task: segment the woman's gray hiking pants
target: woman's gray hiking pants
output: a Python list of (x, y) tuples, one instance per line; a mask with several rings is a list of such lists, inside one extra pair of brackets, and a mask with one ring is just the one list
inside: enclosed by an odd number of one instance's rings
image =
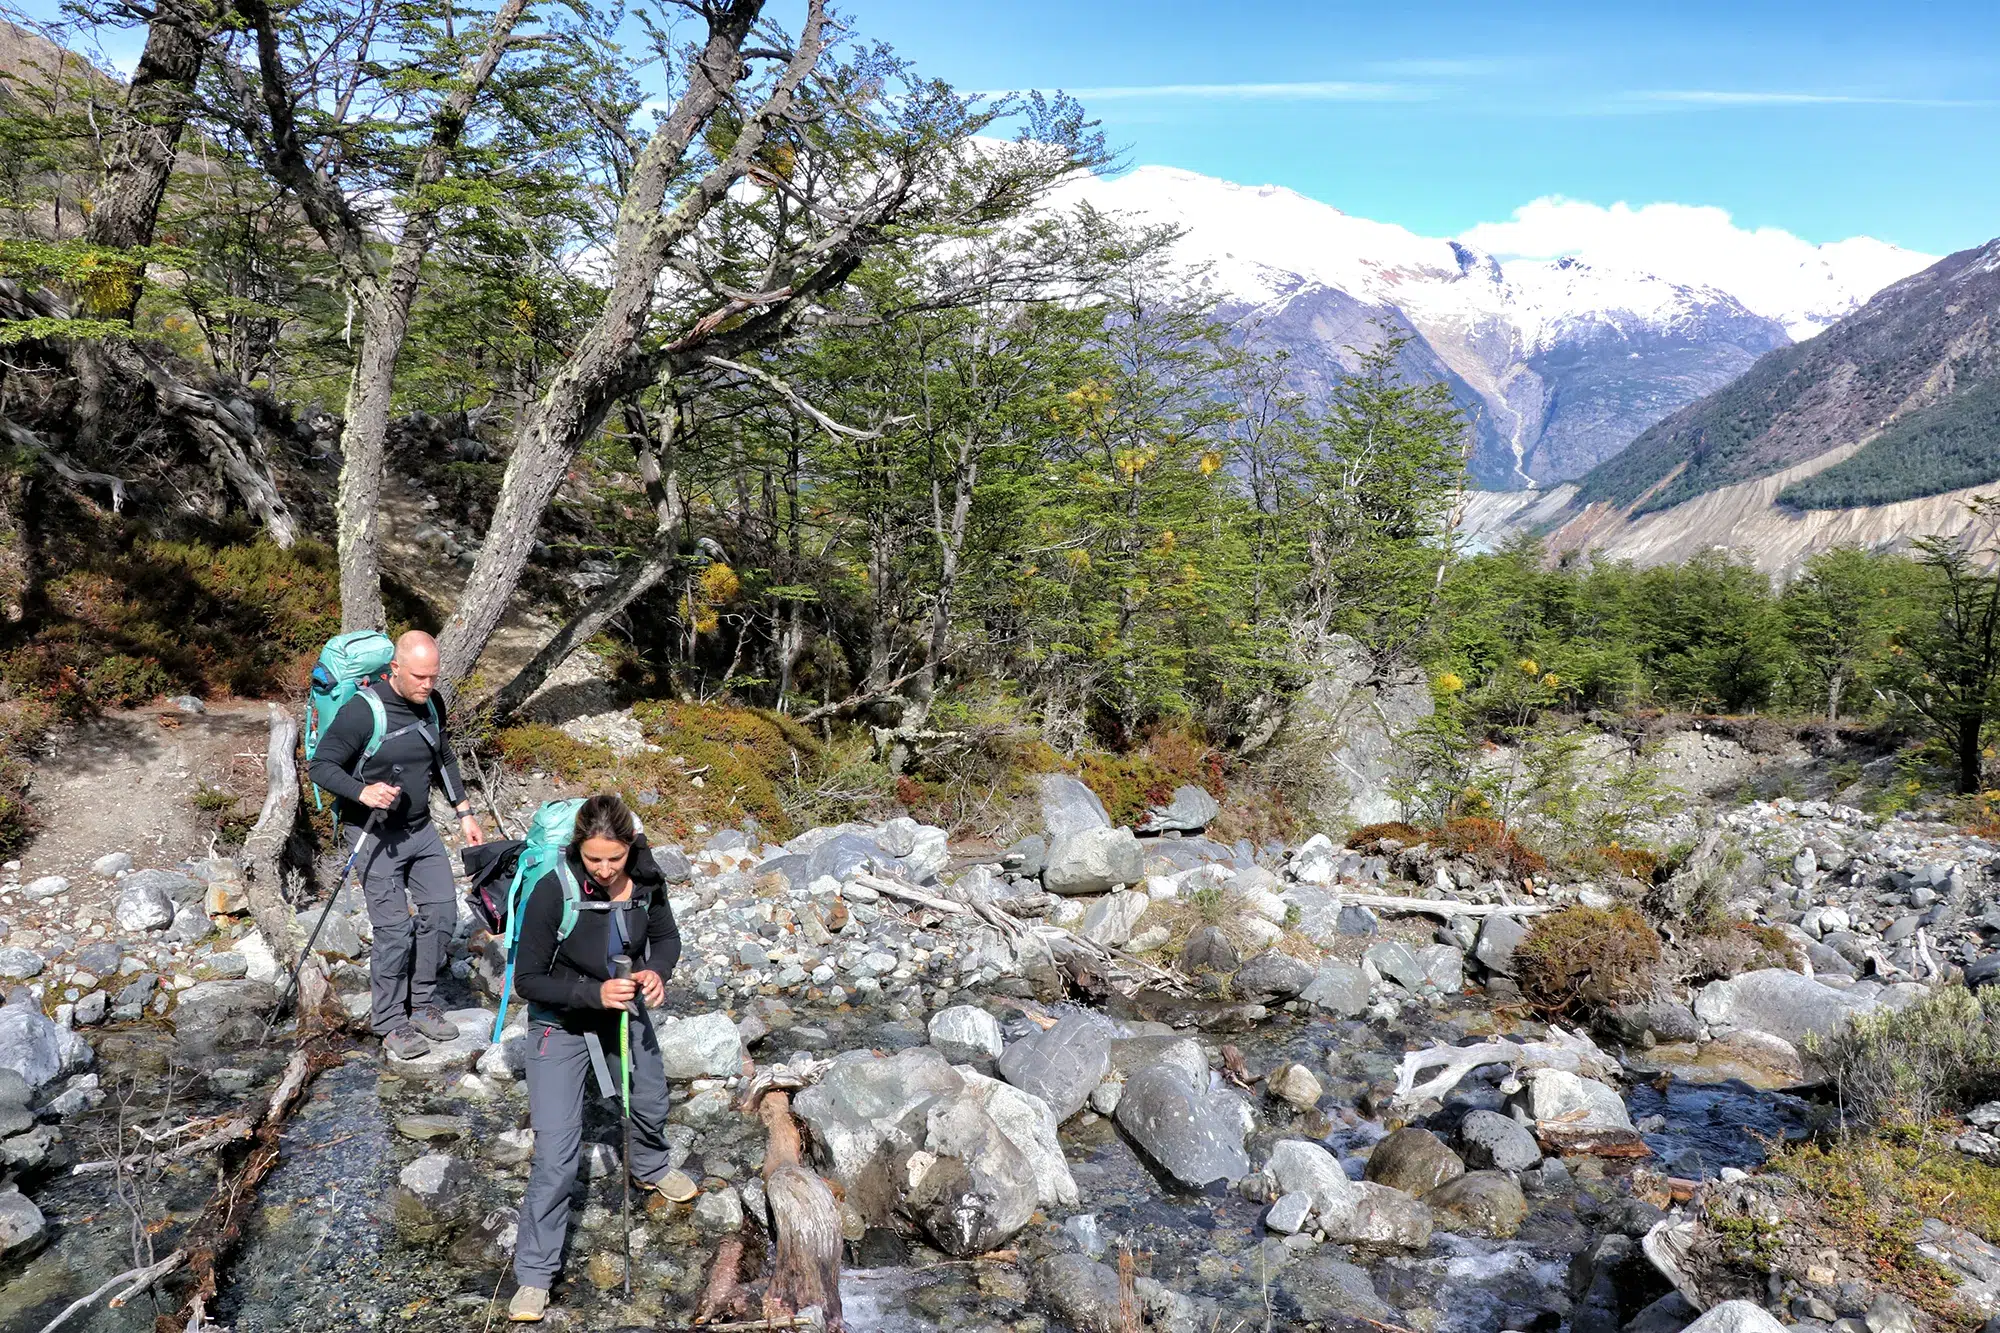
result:
[[(514, 1271), (519, 1285), (548, 1289), (559, 1270), (581, 1150), (585, 1099), (600, 1095), (585, 1038), (544, 1022), (530, 1022), (526, 1076), (534, 1141), (531, 1173), (518, 1218)], [(668, 1111), (668, 1091), (661, 1054), (649, 1019), (631, 1019), (631, 1173), (636, 1180), (652, 1182), (671, 1169), (664, 1132)], [(606, 1024), (601, 1039), (614, 1084), (620, 1072), (616, 1020)], [(613, 1102), (613, 1153), (622, 1152), (619, 1107)]]

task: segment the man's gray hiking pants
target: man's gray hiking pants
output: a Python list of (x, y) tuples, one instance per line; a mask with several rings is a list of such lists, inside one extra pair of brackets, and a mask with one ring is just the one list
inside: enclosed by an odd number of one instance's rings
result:
[[(585, 1037), (544, 1022), (530, 1021), (526, 1070), (534, 1145), (530, 1177), (519, 1213), (514, 1267), (518, 1285), (548, 1289), (559, 1270), (578, 1171), (586, 1097), (596, 1099), (598, 1090)], [(668, 1111), (668, 1092), (662, 1057), (649, 1020), (631, 1019), (631, 1173), (636, 1180), (654, 1182), (671, 1168), (664, 1132)], [(614, 1015), (600, 1036), (615, 1084), (619, 1069), (618, 1035)], [(614, 1136), (611, 1143), (614, 1153), (622, 1152), (621, 1107), (610, 1103)]]
[[(360, 870), (362, 891), (373, 934), (370, 958), (371, 994), (371, 1027), (376, 1034), (386, 1036), (406, 1021), (413, 1010), (436, 1004), (437, 981), (456, 922), (455, 891), (450, 855), (433, 825), (427, 824), (385, 834), (362, 852)], [(359, 830), (345, 829), (350, 848)]]

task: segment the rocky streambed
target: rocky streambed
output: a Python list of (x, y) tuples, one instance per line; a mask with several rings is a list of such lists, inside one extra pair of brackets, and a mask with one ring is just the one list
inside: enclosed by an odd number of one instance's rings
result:
[[(1147, 835), (1113, 826), (1081, 783), (1052, 777), (1043, 787), (1043, 832), (999, 853), (970, 856), (914, 820), (816, 829), (779, 847), (750, 829), (721, 830), (687, 848), (674, 898), (687, 952), (658, 1023), (673, 1097), (674, 1182), (634, 1220), (632, 1299), (625, 1298), (613, 1109), (596, 1105), (556, 1320), (569, 1327), (665, 1327), (688, 1321), (723, 1237), (764, 1247), (763, 1126), (736, 1110), (746, 1066), (789, 1069), (815, 1166), (839, 1187), (847, 1249), (842, 1295), (851, 1330), (1013, 1330), (1213, 1329), (1381, 1326), (1435, 1331), (1744, 1329), (1773, 1314), (1702, 1292), (1660, 1244), (1719, 1191), (1753, 1186), (1769, 1143), (1806, 1134), (1831, 1111), (1811, 1094), (1807, 1039), (1861, 1013), (1904, 1005), (1957, 970), (1980, 981), (2000, 915), (1986, 888), (1993, 847), (1949, 829), (1787, 801), (1728, 810), (1682, 872), (1796, 947), (1772, 965), (1623, 1007), (1590, 1034), (1535, 1023), (1520, 1003), (1513, 956), (1537, 910), (1639, 893), (1615, 881), (1519, 882), (1425, 843), (1224, 845), (1201, 836), (1215, 803), (1192, 788), (1152, 814)], [(213, 1157), (180, 1149), (276, 1080), (290, 1037), (257, 1044), (278, 966), (242, 918), (226, 863), (146, 870), (106, 857), (94, 898), (27, 883), (0, 889), (18, 975), (0, 1019), (1, 1327), (36, 1329), (113, 1276), (164, 1250), (213, 1185)], [(466, 922), (452, 954), (461, 1039), (407, 1063), (360, 1048), (320, 1077), (296, 1116), (210, 1314), (239, 1329), (481, 1327), (509, 1292), (512, 1227), (529, 1155), (519, 1021), (491, 1043), (493, 950)], [(1759, 1294), (1786, 1324), (1901, 1333), (1900, 1317), (1852, 1271)], [(342, 995), (365, 997), (366, 917), (347, 910), (323, 941)], [(67, 1327), (139, 1330), (158, 1313), (145, 1297), (117, 1311), (95, 1302)], [(1981, 1252), (1961, 1245), (1969, 1300)]]

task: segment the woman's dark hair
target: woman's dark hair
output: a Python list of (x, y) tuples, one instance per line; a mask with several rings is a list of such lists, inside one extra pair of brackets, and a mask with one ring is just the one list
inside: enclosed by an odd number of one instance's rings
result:
[(586, 799), (578, 811), (575, 820), (572, 847), (580, 849), (583, 842), (593, 839), (608, 839), (631, 847), (637, 840), (639, 832), (637, 817), (617, 793), (602, 793)]

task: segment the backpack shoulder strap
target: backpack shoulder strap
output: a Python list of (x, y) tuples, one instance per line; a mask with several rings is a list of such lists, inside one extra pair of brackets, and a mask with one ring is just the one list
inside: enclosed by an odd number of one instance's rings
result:
[(558, 942), (566, 939), (572, 932), (578, 919), (581, 896), (579, 887), (567, 863), (567, 856), (563, 855), (556, 861), (556, 870), (563, 893), (562, 910), (557, 932)]
[(356, 697), (364, 700), (373, 720), (371, 737), (360, 756), (362, 762), (374, 757), (385, 740), (387, 732), (386, 710), (380, 698), (370, 685), (365, 684), (356, 690)]

